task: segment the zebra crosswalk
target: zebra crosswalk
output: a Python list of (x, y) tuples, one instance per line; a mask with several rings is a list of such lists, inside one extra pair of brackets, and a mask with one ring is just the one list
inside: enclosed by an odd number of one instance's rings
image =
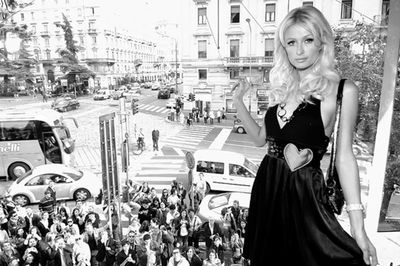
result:
[(172, 147), (176, 147), (180, 149), (194, 151), (192, 150), (196, 150), (198, 146), (203, 140), (211, 131), (213, 129), (212, 127), (198, 126), (192, 126), (197, 128), (196, 129), (192, 128), (185, 128), (180, 131), (174, 136), (169, 137), (163, 140), (162, 139), (163, 145), (164, 145)]
[(173, 156), (161, 156), (153, 157), (141, 162), (141, 166), (134, 179), (137, 183), (148, 182), (149, 187), (154, 187), (159, 194), (165, 188), (169, 189), (172, 182), (187, 174), (186, 173), (186, 168), (185, 157), (181, 155), (175, 155)]
[(165, 107), (152, 105), (150, 104), (139, 104), (139, 110), (153, 112), (165, 114), (170, 112), (171, 110)]

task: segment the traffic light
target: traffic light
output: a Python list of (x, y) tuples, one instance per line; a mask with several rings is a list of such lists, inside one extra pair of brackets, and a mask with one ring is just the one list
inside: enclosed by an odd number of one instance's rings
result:
[(195, 101), (195, 94), (191, 93), (189, 96), (189, 100), (191, 101)]
[(132, 113), (133, 115), (139, 112), (139, 110), (138, 103), (136, 101), (132, 101), (132, 106), (131, 104), (132, 108)]

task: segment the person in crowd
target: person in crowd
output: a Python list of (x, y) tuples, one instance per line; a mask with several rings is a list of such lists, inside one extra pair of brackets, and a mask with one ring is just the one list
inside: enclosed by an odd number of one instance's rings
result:
[(213, 243), (214, 237), (216, 236), (220, 236), (222, 235), (222, 231), (218, 223), (215, 223), (214, 217), (210, 216), (208, 221), (203, 224), (202, 227), (204, 229), (203, 231), (207, 252), (208, 253)]
[(234, 218), (235, 221), (238, 226), (239, 223), (239, 217), (241, 214), (242, 209), (241, 209), (240, 205), (239, 200), (235, 200), (234, 199), (233, 204), (231, 207), (231, 213), (233, 214)]
[(177, 242), (185, 249), (188, 245), (188, 239), (190, 223), (189, 217), (186, 209), (184, 209), (176, 219), (174, 222), (175, 229), (177, 233)]
[(47, 233), (50, 232), (50, 228), (52, 224), (50, 220), (49, 219), (49, 213), (45, 211), (42, 211), (41, 219), (38, 224), (37, 227), (39, 231), (41, 236), (46, 236)]
[[(25, 232), (23, 228), (18, 228), (16, 236), (12, 240), (11, 242), (18, 252), (19, 254), (23, 254), (25, 250), (25, 241), (27, 237), (27, 233)], [(0, 244), (1, 246), (1, 242)]]
[(172, 188), (171, 191), (171, 193), (169, 197), (168, 198), (168, 206), (173, 205), (174, 205), (179, 208), (180, 200), (177, 189), (176, 188)]
[(65, 228), (64, 228), (66, 233), (67, 232), (74, 236), (80, 234), (80, 233), (79, 229), (78, 224), (74, 223), (73, 218), (71, 217), (67, 219), (67, 223)]
[(179, 217), (180, 215), (180, 213), (176, 210), (176, 206), (174, 204), (170, 204), (172, 205), (169, 205), (169, 210), (167, 214), (166, 215), (166, 222), (165, 220), (166, 225), (170, 226), (173, 232), (175, 232), (175, 227), (174, 225), (175, 219)]
[(196, 251), (194, 247), (190, 246), (189, 246), (185, 254), (185, 257), (189, 263), (190, 266), (201, 266), (203, 265), (203, 261), (199, 256)]
[(198, 233), (200, 226), (201, 228), (202, 223), (201, 219), (196, 215), (194, 209), (190, 209), (188, 210), (189, 222), (188, 246), (192, 246), (197, 249), (199, 248), (199, 241), (198, 237), (199, 237)]
[(169, 211), (169, 210), (164, 202), (160, 202), (160, 207), (156, 212), (156, 216), (155, 216), (159, 221), (160, 225), (166, 225), (167, 215)]
[(54, 216), (53, 223), (50, 227), (50, 232), (57, 234), (61, 234), (64, 230), (66, 226), (66, 224), (62, 222), (61, 215), (59, 214), (57, 214)]
[(78, 231), (77, 233), (79, 234), (83, 233), (85, 224), (84, 222), (84, 218), (80, 211), (81, 210), (77, 207), (75, 207), (72, 211), (71, 218), (73, 222), (73, 223), (77, 225), (79, 230)]
[(153, 129), (152, 134), (153, 147), (153, 151), (158, 151), (159, 149), (159, 144), (158, 146), (160, 132), (159, 131), (158, 129)]
[(72, 266), (73, 264), (72, 253), (72, 249), (66, 245), (64, 238), (60, 235), (55, 237), (55, 247), (53, 252), (54, 262), (53, 266)]
[(44, 197), (40, 200), (39, 205), (39, 210), (42, 212), (46, 212), (50, 215), (52, 215), (55, 211), (54, 199), (51, 196), (52, 193), (50, 191), (46, 190), (44, 194)]
[(83, 241), (89, 245), (91, 256), (90, 261), (90, 265), (98, 265), (98, 261), (96, 260), (96, 256), (98, 253), (98, 244), (99, 234), (98, 229), (93, 227), (93, 225), (89, 220), (85, 225), (85, 230), (82, 235)]
[(132, 248), (131, 250), (129, 242), (126, 240), (122, 240), (121, 243), (122, 248), (121, 251), (119, 251), (116, 257), (116, 265), (119, 266), (136, 266), (137, 264), (137, 258), (136, 253)]
[(213, 239), (213, 241), (210, 250), (215, 250), (217, 254), (217, 256), (220, 260), (223, 265), (225, 261), (224, 251), (225, 253), (225, 244), (224, 246), (223, 241), (220, 235), (215, 235)]
[(53, 200), (53, 210), (57, 211), (56, 206), (57, 208), (57, 199), (56, 194), (55, 183), (54, 181), (50, 181), (47, 188), (46, 189), (44, 193), (44, 194), (49, 193), (50, 193), (50, 195)]
[(137, 249), (138, 266), (154, 266), (158, 263), (156, 262), (161, 260), (159, 258), (159, 253), (160, 247), (156, 242), (152, 240), (150, 234), (146, 232), (143, 236), (142, 240), (139, 245), (138, 244), (136, 251)]
[(12, 238), (13, 237), (16, 235), (18, 229), (21, 228), (26, 228), (26, 220), (22, 217), (19, 216), (17, 212), (16, 212), (14, 208), (13, 210), (9, 212), (9, 215), (6, 229), (7, 227), (8, 236)]
[[(277, 30), (274, 57), (274, 66), (270, 72), (269, 108), (265, 115), (263, 126), (259, 126), (249, 113), (243, 100), (244, 95), (253, 87), (247, 79), (240, 79), (240, 85), (233, 94), (233, 103), (248, 134), (257, 146), (267, 145), (267, 153), (260, 166), (253, 186), (249, 215), (244, 245), (243, 256), (253, 265), (264, 265), (266, 261), (277, 260), (282, 265), (378, 265), (375, 247), (369, 239), (364, 228), (363, 208), (361, 201), (358, 168), (352, 149), (354, 131), (358, 110), (358, 88), (352, 81), (340, 79), (335, 69), (334, 40), (331, 27), (321, 12), (313, 6), (304, 6), (290, 11), (282, 21)], [(351, 228), (351, 235), (342, 229), (330, 207), (320, 163), (329, 141), (328, 136), (332, 133), (335, 119), (337, 98), (338, 94), (343, 96), (335, 164), (347, 205)], [(294, 165), (293, 153), (284, 147), (305, 150), (312, 161)], [(265, 208), (278, 204), (280, 208)]]
[[(10, 238), (8, 233), (6, 229), (2, 227), (0, 227), (0, 245), (5, 242), (9, 240)], [(17, 231), (16, 236), (18, 236), (18, 231), (21, 229), (23, 231), (24, 229), (23, 228), (18, 228)]]
[(203, 173), (199, 173), (198, 178), (196, 181), (196, 185), (197, 191), (199, 195), (199, 203), (201, 203), (201, 202), (205, 196), (206, 195), (207, 185), (205, 180), (204, 175)]
[(8, 265), (14, 257), (19, 259), (23, 258), (21, 256), (15, 248), (13, 247), (11, 242), (9, 241), (5, 241), (0, 245), (2, 252), (0, 252), (0, 260), (5, 262), (6, 264), (4, 265)]
[(158, 244), (156, 245), (161, 245), (162, 241), (162, 233), (159, 227), (160, 227), (159, 220), (156, 218), (152, 218), (150, 222), (149, 234), (150, 234), (152, 241), (153, 241)]
[(138, 216), (140, 224), (143, 224), (144, 221), (146, 221), (150, 222), (151, 218), (155, 217), (155, 214), (152, 208), (150, 208), (150, 200), (146, 198), (146, 199), (143, 200), (141, 204), (141, 208), (139, 209)]
[(85, 216), (84, 222), (86, 225), (89, 221), (91, 223), (94, 228), (98, 229), (100, 225), (100, 218), (99, 214), (95, 211), (94, 206), (93, 204), (89, 205), (88, 205), (87, 209), (87, 213)]
[(182, 182), (179, 182), (177, 188), (177, 192), (179, 199), (179, 206), (181, 206), (181, 208), (186, 208), (186, 203), (185, 203), (187, 192), (187, 191)]
[(83, 236), (81, 235), (76, 235), (75, 238), (75, 242), (73, 246), (73, 251), (72, 255), (75, 264), (78, 264), (78, 262), (85, 263), (86, 265), (90, 265), (91, 257), (91, 252), (90, 247), (87, 243), (83, 241)]
[(222, 116), (221, 111), (219, 108), (216, 113), (217, 122), (220, 123), (221, 121), (221, 114)]
[(203, 266), (222, 266), (222, 262), (221, 261), (218, 257), (218, 255), (216, 251), (212, 249), (208, 254), (207, 259), (206, 258), (203, 262)]
[(172, 255), (175, 239), (170, 227), (166, 227), (165, 225), (161, 225), (160, 228), (161, 233), (162, 231), (162, 238), (160, 246), (160, 250), (161, 254), (160, 253), (161, 264), (162, 266), (166, 266), (168, 263), (168, 261)]
[(99, 266), (104, 266), (113, 265), (115, 261), (115, 257), (117, 250), (117, 245), (115, 241), (111, 238), (109, 236), (109, 232), (105, 230), (103, 230), (100, 234), (100, 238), (97, 243), (98, 251), (96, 257), (97, 263), (98, 261)]
[(232, 236), (230, 242), (230, 246), (232, 253), (232, 262), (235, 264), (242, 264), (243, 260), (242, 261), (243, 245), (244, 245), (243, 241), (240, 237), (239, 235), (239, 231), (236, 231)]
[(143, 193), (147, 196), (150, 194), (150, 188), (148, 184), (148, 182), (143, 182), (141, 187), (140, 187), (139, 191)]
[(189, 262), (187, 260), (183, 255), (182, 257), (181, 249), (179, 246), (175, 246), (172, 252), (173, 255), (169, 260), (167, 265), (170, 266), (189, 266)]
[(239, 223), (238, 223), (239, 225), (241, 221), (243, 221), (247, 223), (248, 221), (249, 209), (247, 208), (243, 208), (238, 218)]
[(223, 213), (222, 214), (223, 218), (222, 219), (222, 228), (224, 240), (224, 243), (229, 243), (232, 233), (236, 231), (237, 229), (237, 223), (235, 218), (232, 212), (232, 207), (228, 207), (224, 210), (227, 212)]
[(61, 205), (58, 208), (58, 210), (57, 214), (60, 215), (60, 219), (62, 223), (67, 224), (67, 223), (69, 216), (67, 209), (61, 206)]
[(160, 203), (160, 199), (158, 197), (156, 189), (153, 186), (150, 191), (150, 193), (148, 197), (148, 199), (152, 201), (152, 206), (154, 208), (159, 208), (159, 205), (157, 206), (153, 206), (155, 204), (155, 200), (156, 200), (158, 204)]
[(166, 188), (162, 190), (162, 193), (160, 198), (161, 202), (164, 202), (165, 206), (168, 206), (168, 199), (169, 195), (168, 188), (167, 190)]

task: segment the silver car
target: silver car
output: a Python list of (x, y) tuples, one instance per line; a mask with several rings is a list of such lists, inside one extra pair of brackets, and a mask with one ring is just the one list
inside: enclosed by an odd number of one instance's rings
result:
[(226, 192), (228, 193), (215, 194), (211, 195), (211, 194), (206, 195), (200, 204), (198, 214), (197, 214), (202, 222), (207, 221), (212, 218), (215, 222), (221, 225), (223, 221), (223, 218), (221, 213), (223, 209), (232, 206), (235, 200), (239, 201), (239, 206), (242, 208), (249, 208), (251, 193), (233, 192)]
[(37, 166), (13, 182), (7, 192), (15, 202), (19, 203), (23, 206), (32, 203), (37, 203), (44, 197), (44, 193), (50, 182), (53, 181), (55, 185), (57, 200), (80, 199), (85, 200), (97, 196), (100, 192), (102, 182), (100, 177), (98, 177), (92, 173), (84, 171), (61, 164), (47, 164), (45, 165)]

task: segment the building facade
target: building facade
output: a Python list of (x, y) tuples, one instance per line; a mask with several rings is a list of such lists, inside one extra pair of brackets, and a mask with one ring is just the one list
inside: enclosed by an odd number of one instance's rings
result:
[(135, 36), (112, 21), (119, 15), (114, 14), (103, 5), (104, 0), (38, 0), (32, 5), (24, 9), (15, 16), (14, 21), (20, 24), (26, 24), (33, 35), (30, 43), (31, 51), (39, 61), (34, 74), (46, 84), (51, 83), (65, 74), (61, 72), (57, 62), (60, 57), (57, 51), (61, 48), (65, 48), (64, 30), (56, 25), (56, 23), (63, 23), (63, 14), (67, 17), (71, 24), (73, 32), (73, 38), (80, 49), (77, 55), (80, 63), (85, 65), (96, 74), (95, 78), (89, 80), (89, 86), (108, 87), (117, 85), (123, 80), (148, 81), (162, 79), (167, 71), (164, 62), (166, 53), (153, 41), (144, 39), (139, 36)]
[(274, 45), (275, 32), (279, 24), (290, 10), (306, 5), (313, 5), (321, 11), (333, 27), (342, 27), (351, 29), (358, 20), (376, 24), (377, 26), (384, 25), (388, 14), (389, 0), (373, 0), (369, 1), (357, 0), (320, 0), (314, 1), (286, 0), (193, 0), (185, 2), (182, 20), (184, 39), (182, 46), (183, 90), (184, 94), (195, 93), (195, 106), (201, 110), (215, 110), (225, 108), (226, 112), (236, 113), (232, 100), (231, 88), (240, 77), (251, 77), (253, 87), (245, 98), (246, 107), (254, 114), (262, 114), (267, 108), (266, 92), (269, 84), (269, 72), (273, 65)]

